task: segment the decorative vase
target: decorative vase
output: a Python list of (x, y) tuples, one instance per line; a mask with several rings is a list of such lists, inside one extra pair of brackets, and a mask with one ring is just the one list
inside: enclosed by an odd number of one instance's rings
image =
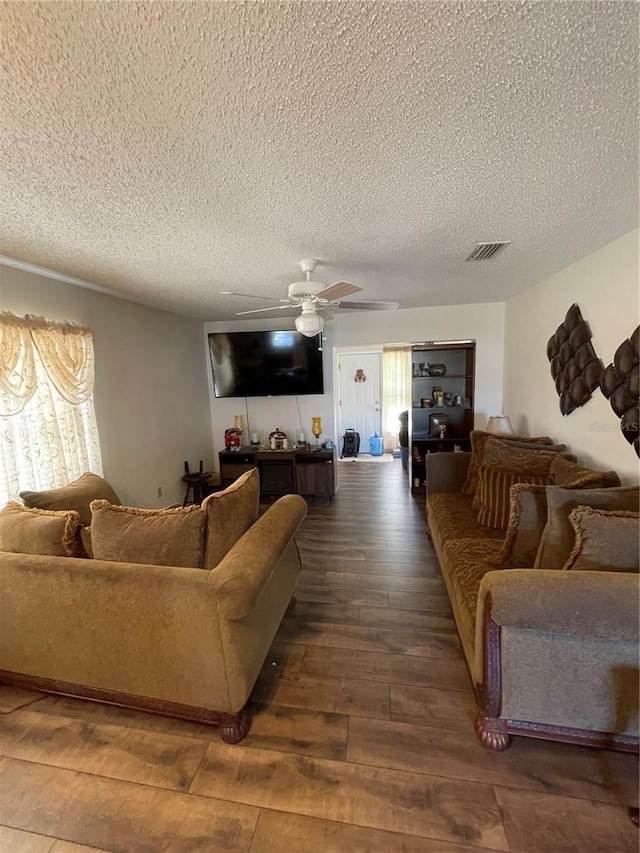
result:
[(316, 440), (316, 446), (318, 446), (318, 442), (319, 438), (322, 434), (323, 429), (322, 422), (322, 418), (318, 416), (319, 417), (312, 417), (312, 424), (311, 433), (315, 436)]

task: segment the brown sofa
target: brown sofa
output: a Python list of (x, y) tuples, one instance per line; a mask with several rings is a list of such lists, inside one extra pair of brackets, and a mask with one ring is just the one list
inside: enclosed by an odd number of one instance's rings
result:
[[(175, 524), (183, 512), (191, 525), (201, 515), (206, 547), (202, 567), (145, 564), (138, 559), (95, 559), (0, 551), (0, 681), (52, 692), (88, 698), (221, 726), (221, 737), (230, 744), (240, 741), (249, 730), (246, 703), (281, 620), (292, 599), (301, 567), (294, 536), (306, 513), (306, 503), (300, 496), (284, 495), (244, 529), (238, 527), (239, 514), (221, 493), (206, 507), (172, 511), (175, 515), (114, 508), (108, 524)], [(225, 536), (211, 521), (233, 514), (237, 537), (224, 555)], [(257, 473), (249, 472), (251, 493), (245, 503), (257, 515)], [(94, 503), (94, 525), (97, 511), (110, 513), (105, 500)], [(14, 525), (5, 527), (4, 542), (11, 545)], [(44, 512), (43, 522), (54, 524), (60, 516)], [(136, 543), (145, 538), (134, 532)]]
[[(486, 433), (472, 433), (472, 453), (444, 453), (427, 455), (427, 516), (430, 535), (439, 560), (478, 703), (477, 734), (485, 745), (496, 750), (505, 749), (516, 734), (629, 750), (638, 750), (638, 703), (639, 577), (637, 571), (638, 487), (620, 487), (615, 473), (585, 470), (562, 454), (563, 448), (534, 448), (527, 452), (547, 454), (550, 469), (545, 476), (506, 477), (508, 505), (505, 528), (479, 524), (483, 507), (478, 507), (479, 469), (477, 449), (485, 449)], [(625, 533), (605, 532), (604, 542), (582, 536), (579, 549), (574, 528), (587, 512), (591, 513), (599, 534), (623, 524)], [(582, 505), (597, 509), (575, 510)]]

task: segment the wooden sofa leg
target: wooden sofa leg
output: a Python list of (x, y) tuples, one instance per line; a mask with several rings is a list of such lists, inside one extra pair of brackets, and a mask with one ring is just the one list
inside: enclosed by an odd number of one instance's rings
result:
[(498, 731), (486, 728), (485, 723), (485, 718), (479, 714), (475, 721), (475, 731), (482, 745), (496, 752), (504, 751), (510, 746), (512, 738), (506, 731)]
[(236, 744), (243, 740), (248, 733), (250, 726), (250, 717), (248, 709), (244, 708), (236, 714), (221, 714), (220, 725), (220, 737), (225, 743), (232, 744)]

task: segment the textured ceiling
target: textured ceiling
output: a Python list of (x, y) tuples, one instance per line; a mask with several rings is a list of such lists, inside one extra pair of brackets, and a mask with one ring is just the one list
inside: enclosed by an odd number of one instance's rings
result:
[[(9, 2), (0, 4), (1, 63), (0, 98), (0, 254), (96, 284), (133, 299), (210, 320), (232, 319), (236, 310), (259, 307), (259, 302), (218, 295), (226, 289), (280, 298), (289, 282), (301, 277), (296, 263), (307, 256), (320, 260), (316, 278), (329, 283), (343, 277), (363, 287), (362, 300), (395, 299), (404, 307), (503, 300), (638, 226), (638, 5), (630, 2), (335, 2)], [(463, 261), (478, 240), (513, 240), (498, 258), (481, 264)]]

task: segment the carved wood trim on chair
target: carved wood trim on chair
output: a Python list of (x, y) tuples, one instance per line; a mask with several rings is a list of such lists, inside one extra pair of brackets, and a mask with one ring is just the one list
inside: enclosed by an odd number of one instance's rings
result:
[(186, 720), (213, 725), (220, 727), (220, 738), (231, 745), (240, 742), (248, 733), (251, 720), (246, 706), (235, 714), (215, 711), (198, 706), (188, 705), (167, 700), (108, 690), (36, 676), (0, 670), (0, 683), (4, 683), (44, 692), (79, 698)]
[(483, 616), (483, 682), (478, 691), (479, 713), (475, 721), (475, 731), (482, 744), (495, 751), (504, 751), (511, 743), (506, 721), (500, 719), (502, 686), (501, 681), (501, 627), (491, 617), (492, 594), (488, 593), (485, 600)]

